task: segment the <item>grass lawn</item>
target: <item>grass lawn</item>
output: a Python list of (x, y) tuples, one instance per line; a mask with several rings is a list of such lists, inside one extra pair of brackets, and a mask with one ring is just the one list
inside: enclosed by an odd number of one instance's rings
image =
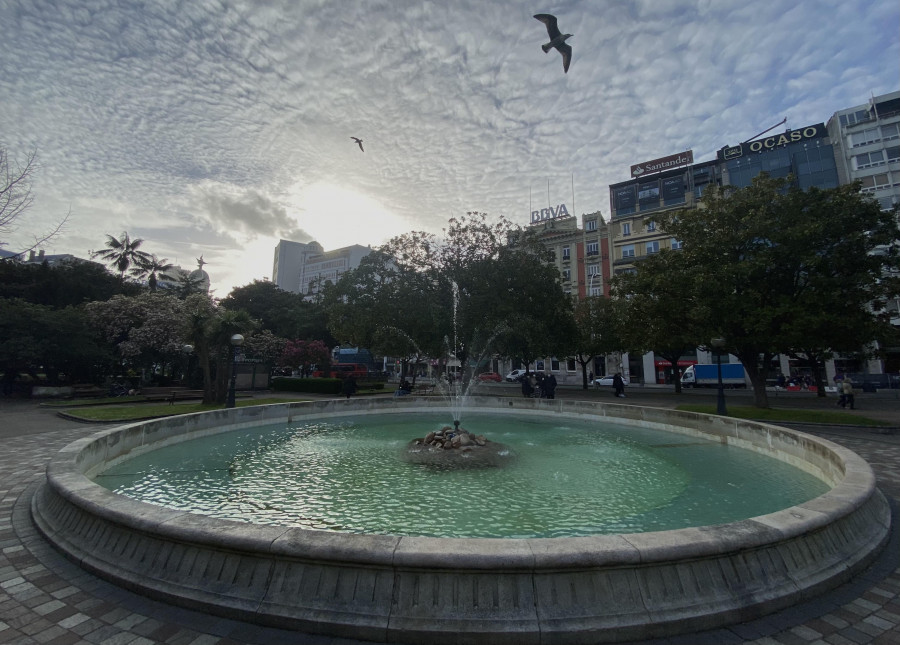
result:
[[(169, 405), (168, 403), (155, 404), (96, 406), (82, 408), (66, 413), (70, 416), (87, 421), (133, 421), (221, 409), (225, 406), (216, 404), (208, 405), (197, 403)], [(270, 398), (262, 398), (235, 402), (237, 407), (241, 407), (298, 401), (295, 399)], [(121, 396), (116, 400), (121, 400)]]
[[(835, 424), (872, 426), (891, 426), (886, 422), (840, 411), (793, 409), (764, 409), (751, 406), (734, 406), (728, 405), (727, 409), (729, 417), (762, 421)], [(679, 406), (675, 409), (708, 414), (716, 414), (716, 405), (685, 404)]]

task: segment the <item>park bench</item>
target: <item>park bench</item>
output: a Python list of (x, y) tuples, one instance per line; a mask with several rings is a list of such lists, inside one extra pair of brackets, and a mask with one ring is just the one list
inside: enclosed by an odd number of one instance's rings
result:
[(92, 384), (80, 385), (77, 384), (72, 386), (73, 390), (72, 397), (77, 398), (102, 397), (107, 395), (109, 389), (102, 388)]

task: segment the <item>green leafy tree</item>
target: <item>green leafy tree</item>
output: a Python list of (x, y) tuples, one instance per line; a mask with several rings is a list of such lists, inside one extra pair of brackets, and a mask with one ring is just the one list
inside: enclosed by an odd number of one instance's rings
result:
[(0, 262), (0, 298), (20, 298), (27, 301), (56, 308), (60, 308), (92, 301), (107, 300), (116, 295), (137, 295), (140, 291), (140, 287), (132, 283), (125, 283), (101, 265), (94, 262), (76, 260), (52, 265), (45, 262), (40, 264), (12, 262)]
[(184, 302), (168, 294), (144, 293), (134, 297), (116, 296), (107, 301), (87, 303), (85, 308), (92, 326), (101, 339), (116, 350), (117, 360), (123, 368), (152, 373), (157, 366), (162, 366), (161, 372), (165, 374), (167, 366), (173, 366), (182, 359), (183, 350), (186, 340), (181, 330), (184, 313)]
[(204, 278), (186, 272), (182, 272), (174, 276), (173, 285), (166, 290), (182, 300), (186, 300), (190, 295), (205, 295)]
[(270, 330), (274, 335), (287, 339), (291, 338), (318, 339), (330, 345), (336, 344), (328, 328), (327, 317), (323, 307), (319, 304), (308, 302), (299, 294), (283, 290), (270, 281), (256, 280), (249, 284), (235, 288), (220, 304), (228, 310), (244, 310), (264, 328)]
[(619, 275), (614, 278), (614, 294), (621, 304), (620, 319), (624, 346), (629, 352), (644, 353), (651, 350), (672, 364), (675, 392), (681, 394), (679, 359), (693, 349), (709, 342), (701, 334), (710, 315), (697, 290), (703, 286), (691, 277), (692, 269), (688, 264), (689, 256), (678, 250), (664, 250), (642, 261), (636, 273)]
[(500, 354), (523, 361), (526, 367), (537, 359), (546, 356), (565, 354), (576, 329), (571, 304), (561, 288), (558, 271), (548, 264), (551, 255), (532, 231), (520, 229), (501, 217), (497, 223), (489, 223), (485, 213), (471, 212), (464, 217), (451, 219), (437, 254), (440, 259), (440, 270), (459, 292), (458, 307), (454, 315), (458, 337), (463, 345), (456, 350), (464, 361), (473, 351), (483, 353), (489, 344)]
[[(684, 259), (681, 273), (670, 278), (693, 282), (693, 292), (706, 315), (697, 328), (697, 338), (724, 337), (727, 350), (741, 360), (754, 387), (755, 405), (768, 407), (765, 385), (769, 361), (773, 355), (796, 349), (799, 334), (804, 334), (806, 351), (819, 356), (840, 346), (865, 346), (873, 340), (873, 328), (883, 327), (887, 320), (879, 312), (884, 302), (897, 294), (897, 282), (888, 277), (898, 266), (898, 229), (896, 213), (881, 211), (877, 202), (859, 193), (859, 185), (849, 185), (827, 190), (812, 188), (804, 192), (792, 184), (791, 178), (773, 179), (762, 173), (747, 188), (709, 188), (697, 210), (663, 213), (655, 219), (662, 228), (682, 242)], [(830, 330), (829, 324), (816, 324), (810, 316), (825, 318), (836, 316), (852, 323)], [(807, 325), (800, 330), (793, 321), (806, 319)]]
[(562, 353), (575, 329), (571, 305), (563, 292), (556, 271), (546, 264), (547, 252), (534, 236), (503, 219), (491, 224), (484, 213), (473, 212), (450, 221), (442, 239), (419, 231), (396, 237), (363, 261), (358, 269), (347, 273), (325, 296), (332, 332), (342, 340), (376, 344), (383, 352), (411, 362), (423, 356), (440, 357), (452, 355), (464, 366), (476, 365), (494, 351), (530, 362), (540, 357)]
[(3, 373), (4, 393), (11, 393), (13, 384), (20, 373), (28, 374), (33, 378), (43, 375), (50, 384), (58, 384), (64, 376), (66, 382), (95, 381), (102, 375), (102, 368), (108, 356), (105, 347), (95, 341), (91, 328), (81, 309), (76, 307), (54, 308), (17, 299), (2, 298), (0, 302), (0, 369)]
[(118, 272), (120, 277), (124, 278), (125, 273), (132, 267), (138, 267), (149, 262), (151, 258), (150, 254), (140, 249), (143, 244), (144, 240), (140, 239), (131, 239), (127, 232), (123, 232), (119, 239), (109, 234), (105, 243), (106, 249), (92, 253), (92, 257), (99, 258), (103, 260)]
[(627, 350), (627, 345), (623, 337), (623, 331), (626, 325), (623, 319), (621, 301), (613, 298), (591, 296), (577, 302), (574, 309), (575, 333), (573, 337), (572, 352), (582, 371), (582, 388), (587, 389), (589, 385), (588, 369), (593, 363), (595, 358)]
[(224, 403), (227, 395), (231, 365), (231, 337), (235, 334), (243, 334), (245, 338), (257, 329), (258, 325), (244, 310), (232, 311), (219, 306), (213, 298), (206, 294), (194, 294), (184, 301), (184, 315), (181, 319), (181, 334), (193, 347), (203, 374), (204, 390), (204, 404)]

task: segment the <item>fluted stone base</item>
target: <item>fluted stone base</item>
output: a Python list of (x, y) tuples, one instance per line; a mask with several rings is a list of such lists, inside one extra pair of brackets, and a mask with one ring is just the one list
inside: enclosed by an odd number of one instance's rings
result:
[(889, 536), (890, 508), (876, 487), (872, 470), (855, 454), (829, 442), (774, 426), (724, 418), (612, 404), (479, 398), (474, 406), (494, 412), (505, 410), (551, 416), (606, 417), (615, 422), (645, 425), (720, 441), (769, 454), (815, 474), (833, 486), (826, 494), (790, 509), (729, 524), (662, 532), (555, 539), (453, 539), (345, 534), (232, 522), (157, 507), (116, 495), (88, 479), (113, 459), (184, 439), (262, 423), (362, 412), (376, 414), (441, 409), (428, 399), (317, 402), (234, 409), (142, 423), (102, 432), (67, 446), (48, 466), (47, 479), (33, 499), (33, 516), (41, 531), (55, 546), (86, 569), (136, 591), (209, 612), (297, 630), (376, 641), (419, 643), (594, 643), (666, 636), (752, 619), (807, 598), (846, 580), (872, 559)]

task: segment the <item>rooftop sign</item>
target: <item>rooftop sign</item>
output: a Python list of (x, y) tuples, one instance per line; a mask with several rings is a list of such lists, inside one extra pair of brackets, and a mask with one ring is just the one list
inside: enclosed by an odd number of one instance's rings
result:
[(634, 178), (649, 174), (660, 172), (678, 167), (692, 164), (694, 162), (692, 149), (684, 152), (642, 163), (631, 166), (631, 176)]
[(770, 150), (806, 140), (829, 136), (824, 123), (820, 123), (795, 130), (788, 130), (781, 134), (774, 135), (753, 141), (739, 144), (735, 146), (727, 146), (718, 151), (717, 155), (720, 160), (728, 160), (740, 157), (749, 153), (757, 153)]
[(562, 217), (567, 217), (570, 215), (568, 212), (565, 204), (559, 204), (556, 208), (552, 207), (534, 211), (531, 212), (531, 223), (534, 224), (539, 222)]

